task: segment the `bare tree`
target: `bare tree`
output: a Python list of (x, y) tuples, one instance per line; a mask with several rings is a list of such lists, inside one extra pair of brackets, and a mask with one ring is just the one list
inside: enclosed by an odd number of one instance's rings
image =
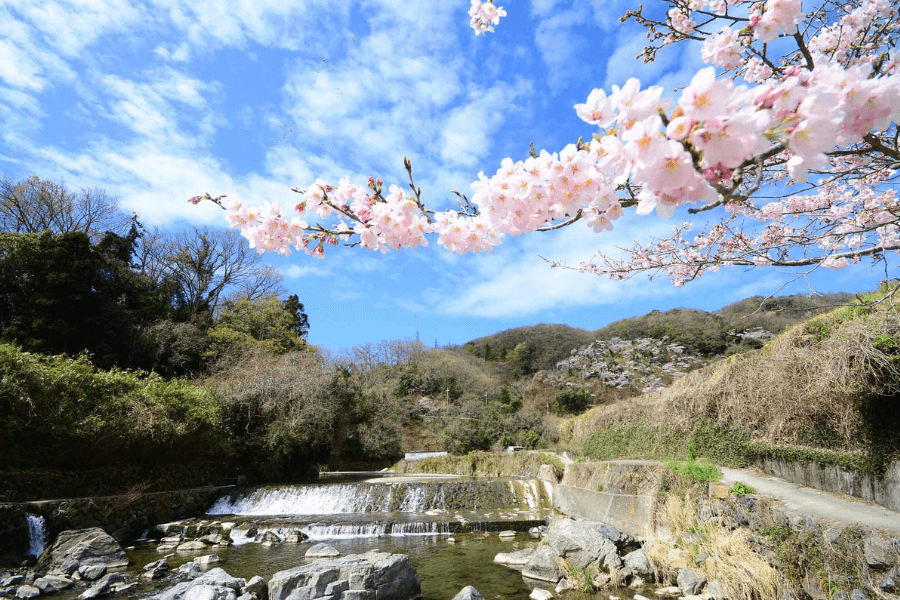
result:
[(176, 301), (193, 316), (206, 311), (215, 312), (229, 295), (239, 299), (253, 300), (284, 292), (282, 275), (273, 266), (262, 263), (260, 255), (247, 247), (237, 231), (197, 227), (171, 235), (162, 234), (158, 231), (146, 232), (135, 258), (136, 266), (142, 272), (162, 283), (167, 278), (174, 287)]
[(120, 210), (118, 200), (100, 188), (82, 188), (76, 192), (69, 190), (64, 184), (41, 179), (34, 176), (18, 182), (8, 178), (0, 179), (0, 229), (5, 232), (16, 233), (40, 233), (47, 230), (55, 233), (84, 232), (95, 242), (107, 231), (124, 235), (132, 218)]

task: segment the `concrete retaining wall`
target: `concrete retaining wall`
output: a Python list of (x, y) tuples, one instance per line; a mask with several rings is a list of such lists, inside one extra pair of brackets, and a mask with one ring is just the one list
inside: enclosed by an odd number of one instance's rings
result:
[(571, 464), (566, 466), (563, 478), (554, 488), (552, 497), (554, 508), (569, 516), (594, 521), (601, 521), (621, 529), (640, 539), (646, 539), (658, 533), (655, 518), (657, 497), (664, 467), (656, 461), (610, 461), (595, 463)]
[(769, 474), (791, 482), (833, 493), (848, 495), (875, 502), (894, 511), (900, 511), (900, 460), (892, 463), (883, 478), (877, 478), (871, 475), (850, 472), (835, 466), (770, 459), (760, 461), (759, 467)]
[(137, 537), (141, 532), (155, 524), (203, 514), (222, 493), (234, 486), (210, 487), (144, 494), (25, 502), (14, 505), (24, 512), (44, 516), (51, 538), (63, 530), (101, 527), (121, 542)]

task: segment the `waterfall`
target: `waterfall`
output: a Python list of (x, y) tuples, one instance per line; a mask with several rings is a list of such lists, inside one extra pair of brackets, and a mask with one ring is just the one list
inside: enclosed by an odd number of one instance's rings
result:
[(355, 523), (333, 524), (314, 524), (303, 527), (302, 531), (312, 540), (341, 539), (368, 537), (380, 537), (386, 534), (389, 524), (376, 523)]
[(391, 486), (344, 484), (330, 484), (309, 486), (288, 486), (274, 489), (260, 488), (245, 496), (225, 496), (218, 499), (206, 514), (212, 515), (309, 515), (370, 512), (385, 512), (390, 510), (391, 494)]
[(29, 534), (29, 555), (37, 558), (43, 553), (46, 543), (46, 539), (45, 521), (44, 516), (27, 514), (26, 516), (28, 524)]
[(475, 510), (514, 509), (532, 511), (549, 508), (539, 492), (537, 483), (533, 481), (499, 480), (431, 481), (391, 483), (371, 482), (304, 485), (291, 485), (236, 491), (219, 498), (207, 512), (208, 515), (265, 516), (340, 515), (375, 513), (436, 514), (454, 510)]
[(433, 522), (395, 523), (391, 526), (390, 535), (396, 536), (433, 535), (449, 535), (450, 531), (449, 523), (435, 521)]

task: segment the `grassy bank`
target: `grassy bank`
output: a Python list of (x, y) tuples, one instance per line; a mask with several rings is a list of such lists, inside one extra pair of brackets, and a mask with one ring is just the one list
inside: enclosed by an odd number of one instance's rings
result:
[(210, 392), (179, 379), (167, 380), (155, 374), (117, 370), (106, 371), (95, 369), (84, 356), (74, 359), (23, 352), (9, 344), (0, 344), (0, 422), (4, 423), (0, 436), (0, 445), (4, 450), (3, 468), (37, 468), (43, 466), (87, 468), (112, 464), (157, 463), (211, 458), (222, 449), (221, 422), (218, 403)]
[(476, 451), (463, 455), (447, 455), (412, 461), (401, 460), (394, 467), (394, 471), (402, 473), (424, 473), (506, 477), (535, 477), (543, 464), (551, 465), (561, 478), (564, 466), (561, 460), (551, 455), (537, 452), (523, 452), (501, 453)]
[(864, 473), (881, 474), (889, 463), (900, 458), (900, 413), (897, 409), (900, 386), (900, 309), (889, 300), (875, 304), (889, 290), (884, 290), (793, 327), (759, 350), (724, 360), (683, 377), (667, 389), (612, 404), (600, 406), (561, 425), (561, 442), (572, 450), (598, 460), (621, 458), (686, 458), (691, 450), (727, 466), (745, 466), (763, 458), (782, 458), (837, 466)]

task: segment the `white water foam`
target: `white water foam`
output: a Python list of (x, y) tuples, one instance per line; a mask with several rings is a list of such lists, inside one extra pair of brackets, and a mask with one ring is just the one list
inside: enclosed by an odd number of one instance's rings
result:
[(288, 486), (277, 488), (258, 488), (246, 495), (236, 497), (229, 495), (220, 497), (207, 512), (208, 515), (239, 515), (254, 516), (277, 515), (313, 515), (399, 511), (413, 513), (445, 508), (443, 487), (439, 487), (438, 492), (429, 499), (425, 487), (413, 485), (406, 486), (401, 498), (392, 498), (398, 486), (386, 484), (361, 485), (357, 484), (325, 484), (327, 485)]
[(208, 511), (208, 515), (307, 515), (380, 511), (390, 503), (390, 486), (362, 486), (351, 484), (331, 484), (310, 486), (290, 486), (272, 489), (260, 488), (246, 496), (235, 498), (227, 496), (218, 499)]
[(26, 516), (29, 530), (29, 548), (28, 555), (35, 557), (39, 557), (43, 552), (46, 546), (46, 537), (45, 520), (43, 516), (27, 514)]
[(238, 546), (260, 541), (266, 533), (272, 533), (282, 540), (292, 533), (298, 530), (307, 536), (310, 541), (363, 538), (449, 535), (451, 530), (448, 522), (378, 523), (380, 522), (367, 523), (310, 524), (300, 527), (282, 527), (276, 526), (255, 528), (254, 535), (248, 535), (254, 529), (233, 529), (230, 534), (234, 546)]
[(536, 487), (536, 481), (527, 481), (521, 483), (523, 490), (523, 497), (525, 502), (530, 510), (535, 510), (539, 504), (538, 500), (539, 496)]
[(445, 522), (417, 522), (415, 523), (396, 523), (392, 525), (390, 535), (394, 537), (416, 536), (435, 535), (450, 535), (449, 523)]

